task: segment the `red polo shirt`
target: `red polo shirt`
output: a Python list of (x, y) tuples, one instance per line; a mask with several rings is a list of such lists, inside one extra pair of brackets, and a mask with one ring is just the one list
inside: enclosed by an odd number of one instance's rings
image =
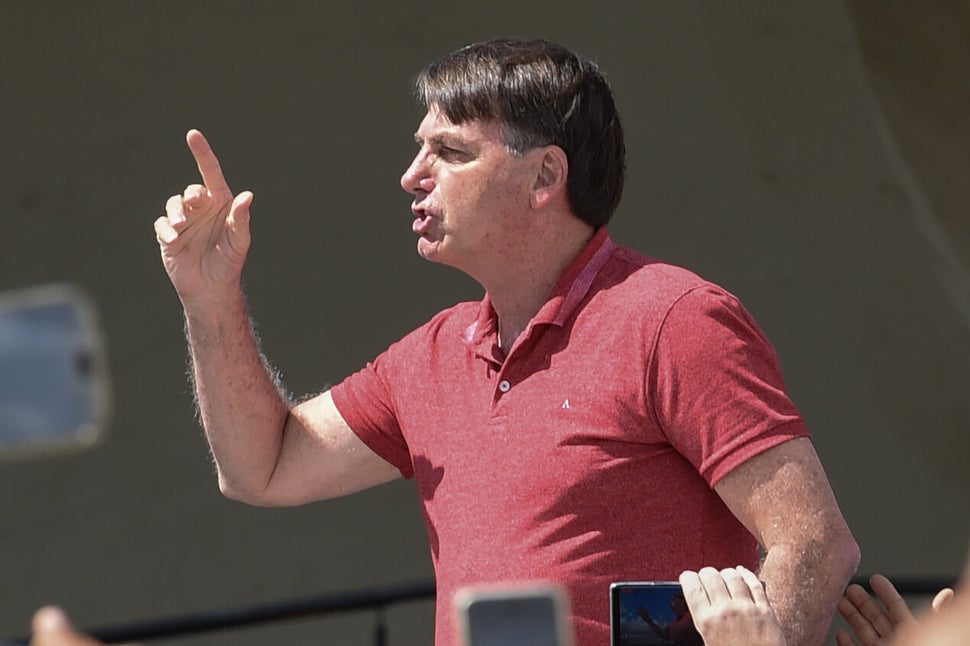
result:
[(370, 448), (415, 480), (423, 505), (437, 579), (436, 644), (456, 644), (451, 597), (461, 585), (548, 579), (565, 585), (570, 593), (578, 644), (606, 645), (609, 638), (608, 584), (621, 580), (672, 580), (684, 569), (757, 565), (757, 544), (711, 489), (721, 477), (754, 455), (807, 432), (796, 408), (787, 397), (774, 351), (748, 313), (731, 294), (687, 271), (615, 245), (604, 228), (598, 231), (562, 277), (550, 297), (504, 358), (498, 347), (496, 316), (487, 295), (481, 303), (462, 303), (440, 313), (332, 390), (333, 400), (344, 419)]

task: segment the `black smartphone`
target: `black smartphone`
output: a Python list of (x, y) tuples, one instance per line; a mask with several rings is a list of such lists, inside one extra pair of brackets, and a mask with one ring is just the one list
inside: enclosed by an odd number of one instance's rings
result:
[(703, 641), (694, 626), (680, 584), (673, 581), (642, 581), (638, 582), (618, 582), (610, 585), (611, 627), (611, 646), (632, 646), (647, 644), (703, 645)]
[(541, 584), (519, 586), (507, 588), (466, 588), (456, 593), (455, 604), (463, 646), (574, 646), (573, 632), (569, 623), (569, 603), (567, 593), (558, 586)]

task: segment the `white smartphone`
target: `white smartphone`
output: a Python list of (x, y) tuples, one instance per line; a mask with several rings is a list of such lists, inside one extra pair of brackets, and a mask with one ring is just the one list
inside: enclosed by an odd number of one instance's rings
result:
[(574, 633), (569, 621), (570, 611), (568, 595), (561, 587), (548, 584), (532, 584), (505, 588), (491, 587), (462, 589), (456, 595), (455, 602), (462, 641), (462, 646), (574, 646)]
[(108, 423), (110, 394), (103, 339), (93, 304), (79, 289), (66, 285), (47, 285), (0, 293), (0, 459), (7, 460), (92, 446), (102, 438)]

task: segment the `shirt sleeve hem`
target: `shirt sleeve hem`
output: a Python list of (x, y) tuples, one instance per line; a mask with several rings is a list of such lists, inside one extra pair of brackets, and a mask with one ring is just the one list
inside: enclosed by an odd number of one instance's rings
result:
[(340, 384), (331, 389), (331, 396), (336, 408), (349, 427), (362, 442), (377, 455), (398, 469), (402, 476), (406, 479), (414, 478), (413, 466), (408, 455), (403, 461), (398, 451), (379, 435), (365, 433), (358, 430), (359, 426), (358, 422), (352, 413), (354, 406), (349, 400)]
[(756, 436), (735, 447), (721, 459), (702, 471), (703, 476), (712, 489), (727, 475), (742, 464), (766, 451), (791, 440), (811, 436), (802, 419), (796, 419), (775, 426), (767, 431)]

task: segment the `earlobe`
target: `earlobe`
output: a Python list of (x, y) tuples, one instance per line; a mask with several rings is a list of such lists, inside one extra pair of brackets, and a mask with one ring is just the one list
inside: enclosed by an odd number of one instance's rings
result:
[(568, 170), (568, 163), (564, 152), (557, 146), (548, 146), (542, 150), (532, 192), (532, 202), (533, 208), (543, 208), (553, 200), (559, 193), (565, 189)]

